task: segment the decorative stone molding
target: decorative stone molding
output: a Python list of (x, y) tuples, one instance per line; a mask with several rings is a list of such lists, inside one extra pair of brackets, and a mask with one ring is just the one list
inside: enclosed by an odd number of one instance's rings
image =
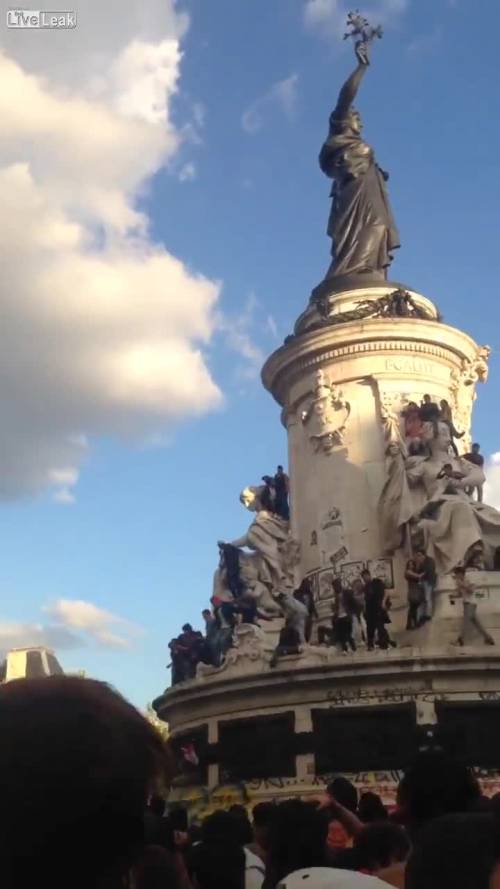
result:
[(315, 376), (315, 384), (309, 405), (302, 413), (301, 417), (303, 425), (307, 427), (309, 432), (309, 437), (315, 452), (321, 451), (326, 454), (332, 453), (337, 447), (342, 447), (344, 440), (344, 435), (351, 411), (350, 404), (344, 400), (341, 390), (336, 387), (332, 386), (322, 370), (318, 370)]

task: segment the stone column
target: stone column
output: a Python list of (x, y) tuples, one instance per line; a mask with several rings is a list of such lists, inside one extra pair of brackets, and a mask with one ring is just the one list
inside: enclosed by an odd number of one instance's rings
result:
[[(356, 574), (362, 564), (386, 557), (377, 516), (377, 503), (385, 478), (386, 435), (392, 422), (398, 423), (400, 411), (409, 400), (419, 403), (427, 392), (436, 403), (445, 398), (454, 409), (457, 427), (465, 428), (468, 445), (475, 381), (486, 378), (479, 370), (481, 350), (467, 334), (440, 322), (435, 307), (428, 299), (412, 291), (414, 303), (425, 308), (428, 317), (379, 317), (366, 320), (347, 320), (361, 297), (367, 298), (371, 294), (358, 292), (336, 296), (328, 318), (321, 321), (308, 310), (296, 324), (296, 334), (270, 357), (263, 368), (263, 383), (282, 407), (282, 420), (288, 431), (291, 490), (292, 528), (301, 545), (301, 576), (317, 571), (320, 585), (323, 576), (325, 591), (331, 586), (331, 566)], [(393, 573), (395, 587), (406, 594), (403, 572), (404, 559), (400, 550), (384, 567), (388, 574)]]

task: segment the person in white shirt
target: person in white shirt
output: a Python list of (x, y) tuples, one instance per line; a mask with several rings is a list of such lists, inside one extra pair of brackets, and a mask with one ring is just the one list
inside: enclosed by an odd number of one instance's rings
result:
[(495, 645), (494, 640), (484, 627), (477, 614), (477, 603), (474, 596), (475, 592), (474, 586), (466, 579), (466, 573), (464, 567), (457, 567), (454, 571), (454, 576), (456, 585), (457, 595), (462, 598), (463, 608), (463, 617), (462, 628), (456, 644), (462, 646), (466, 644), (475, 628), (481, 636), (487, 645)]

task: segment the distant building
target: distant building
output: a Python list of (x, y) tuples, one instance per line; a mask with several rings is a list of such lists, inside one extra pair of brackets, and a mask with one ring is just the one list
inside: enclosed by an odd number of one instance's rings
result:
[(38, 678), (63, 675), (63, 671), (53, 651), (44, 647), (29, 647), (9, 650), (4, 662), (0, 668), (0, 680), (7, 682), (15, 679), (26, 678)]

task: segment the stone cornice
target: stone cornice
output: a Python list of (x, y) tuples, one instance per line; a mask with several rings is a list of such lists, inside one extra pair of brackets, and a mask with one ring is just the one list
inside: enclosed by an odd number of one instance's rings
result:
[(192, 681), (170, 689), (153, 703), (161, 719), (175, 725), (177, 731), (184, 729), (186, 725), (195, 725), (213, 717), (226, 718), (231, 712), (243, 714), (248, 710), (263, 710), (270, 708), (275, 711), (293, 706), (328, 700), (327, 689), (348, 692), (349, 688), (371, 686), (376, 697), (378, 686), (390, 690), (391, 685), (399, 687), (407, 683), (409, 695), (421, 683), (421, 694), (432, 693), (434, 683), (440, 688), (445, 677), (455, 677), (453, 690), (455, 694), (461, 690), (455, 683), (464, 675), (464, 693), (471, 690), (471, 676), (500, 676), (500, 654), (495, 652), (463, 653), (459, 657), (454, 653), (413, 648), (404, 652), (393, 652), (383, 657), (365, 656), (356, 660), (355, 664), (344, 662), (306, 666), (300, 658), (280, 666), (271, 672), (221, 677), (211, 683)]
[(326, 361), (338, 361), (355, 356), (395, 352), (410, 353), (458, 364), (465, 358), (474, 359), (477, 354), (477, 345), (467, 334), (457, 329), (438, 322), (403, 318), (405, 319), (374, 319), (364, 322), (355, 322), (334, 327), (328, 327), (297, 337), (271, 355), (262, 369), (263, 384), (282, 406), (284, 402), (283, 384), (286, 375), (287, 388), (296, 377)]

